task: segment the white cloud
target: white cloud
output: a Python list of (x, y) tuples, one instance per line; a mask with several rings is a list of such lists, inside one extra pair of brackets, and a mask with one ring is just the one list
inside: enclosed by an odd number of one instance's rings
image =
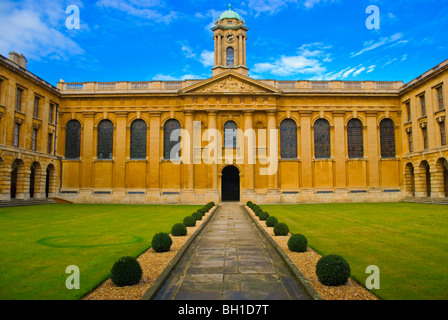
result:
[[(351, 56), (352, 57), (358, 56), (364, 53), (378, 48), (384, 45), (389, 44), (393, 44), (399, 40), (403, 37), (403, 33), (397, 33), (389, 37), (384, 37), (379, 40), (379, 41), (375, 42), (372, 40), (364, 43), (364, 48), (358, 52), (356, 53), (352, 53)], [(399, 42), (402, 43), (407, 43), (406, 39)]]
[(214, 65), (214, 52), (212, 51), (204, 50), (201, 54), (200, 58), (200, 62), (205, 66), (203, 67), (209, 67)]
[(370, 73), (374, 71), (376, 67), (376, 65), (371, 65), (370, 67), (369, 65), (367, 72), (365, 73)]
[(160, 1), (156, 0), (146, 0), (142, 1), (132, 0), (100, 0), (95, 4), (103, 8), (110, 8), (119, 10), (128, 14), (134, 16), (159, 23), (169, 24), (170, 22), (178, 17), (178, 12), (171, 11), (168, 13), (162, 13), (152, 7), (161, 7), (162, 5)]
[(323, 65), (323, 61), (331, 61), (330, 54), (325, 53), (324, 49), (328, 49), (332, 47), (326, 46), (320, 43), (313, 43), (311, 44), (303, 44), (298, 50), (298, 54), (294, 56), (282, 56), (270, 62), (257, 63), (252, 70), (252, 74), (263, 74), (268, 73), (275, 76), (280, 76), (309, 75), (323, 75), (327, 70)]
[(321, 3), (333, 2), (337, 0), (249, 0), (248, 5), (249, 9), (253, 12), (255, 12), (255, 17), (256, 17), (263, 13), (273, 15), (279, 12), (290, 5), (294, 5), (297, 7), (303, 7), (306, 9), (310, 9), (317, 5)]
[(191, 80), (195, 80), (204, 79), (204, 77), (196, 75), (191, 74), (187, 74), (180, 76), (175, 76), (162, 74), (158, 74), (154, 76), (152, 80), (155, 81), (178, 81)]
[[(0, 4), (0, 31), (0, 52), (7, 56), (10, 51), (16, 51), (24, 54), (27, 58), (38, 59), (45, 57), (51, 59), (59, 60), (63, 59), (65, 60), (74, 55), (81, 55), (85, 53), (83, 49), (69, 36), (69, 31), (65, 26), (65, 21), (68, 16), (65, 13), (66, 5), (66, 1), (61, 0), (55, 1), (44, 1), (30, 0), (25, 3), (18, 3), (10, 1), (2, 1)], [(89, 28), (86, 25), (81, 23), (81, 31)], [(71, 34), (75, 36), (78, 31), (70, 30)], [(82, 7), (82, 3), (78, 2), (74, 2), (78, 6)]]

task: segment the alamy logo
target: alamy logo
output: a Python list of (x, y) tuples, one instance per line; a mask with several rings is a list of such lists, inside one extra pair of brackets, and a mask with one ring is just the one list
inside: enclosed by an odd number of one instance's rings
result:
[[(255, 165), (257, 162), (264, 167), (260, 167), (260, 175), (273, 175), (277, 173), (278, 169), (278, 129), (273, 129), (269, 130), (263, 129), (258, 129), (257, 132), (253, 129), (249, 129), (244, 131), (240, 129), (228, 129), (224, 130), (224, 140), (220, 130), (216, 129), (208, 129), (201, 133), (201, 121), (194, 121), (193, 126), (193, 135), (191, 138), (191, 133), (184, 129), (177, 129), (172, 132), (170, 137), (170, 141), (178, 143), (171, 148), (170, 155), (170, 160), (176, 164), (199, 164), (203, 162), (206, 164), (248, 164)], [(203, 141), (209, 142), (203, 149), (201, 146)], [(221, 142), (224, 141), (224, 149)], [(200, 150), (200, 152), (195, 152), (195, 150)]]
[(67, 17), (66, 21), (66, 25), (67, 29), (71, 29), (69, 30), (75, 29), (79, 30), (80, 28), (80, 11), (78, 6), (74, 5), (71, 5), (66, 8), (66, 13), (71, 15)]

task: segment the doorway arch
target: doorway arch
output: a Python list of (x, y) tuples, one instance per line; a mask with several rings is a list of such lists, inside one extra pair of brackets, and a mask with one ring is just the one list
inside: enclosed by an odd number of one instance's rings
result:
[(222, 171), (221, 190), (221, 197), (222, 201), (240, 201), (240, 173), (237, 167), (233, 166), (234, 165), (230, 165), (225, 167)]
[(56, 185), (56, 181), (55, 168), (53, 164), (49, 164), (46, 170), (46, 174), (45, 193), (45, 197), (48, 198), (53, 198), (55, 195), (56, 189), (55, 191)]
[(408, 195), (414, 197), (415, 195), (415, 177), (414, 166), (411, 164), (413, 163), (408, 163), (405, 168), (405, 181), (406, 191)]
[(429, 163), (425, 160), (421, 162), (419, 167), (421, 176), (422, 176), (422, 180), (424, 188), (424, 196), (427, 197), (431, 197), (431, 178), (430, 167)]
[(16, 159), (12, 164), (11, 168), (10, 187), (10, 198), (13, 199), (19, 198), (23, 198), (24, 188), (24, 163), (21, 159)]

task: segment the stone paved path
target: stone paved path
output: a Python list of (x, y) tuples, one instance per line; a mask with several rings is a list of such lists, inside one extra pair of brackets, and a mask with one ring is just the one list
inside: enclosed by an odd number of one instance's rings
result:
[(187, 251), (185, 255), (178, 264), (162, 289), (155, 299), (196, 300), (269, 300), (310, 299), (296, 281), (275, 249), (260, 232), (238, 203), (225, 203), (219, 207), (209, 223)]

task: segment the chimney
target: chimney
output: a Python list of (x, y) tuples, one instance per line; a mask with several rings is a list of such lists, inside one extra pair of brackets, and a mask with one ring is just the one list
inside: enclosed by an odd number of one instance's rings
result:
[(15, 53), (17, 52), (12, 51), (11, 53), (10, 51), (9, 58), (10, 60), (15, 63), (21, 67), (25, 69), (27, 69), (27, 60), (23, 54)]

